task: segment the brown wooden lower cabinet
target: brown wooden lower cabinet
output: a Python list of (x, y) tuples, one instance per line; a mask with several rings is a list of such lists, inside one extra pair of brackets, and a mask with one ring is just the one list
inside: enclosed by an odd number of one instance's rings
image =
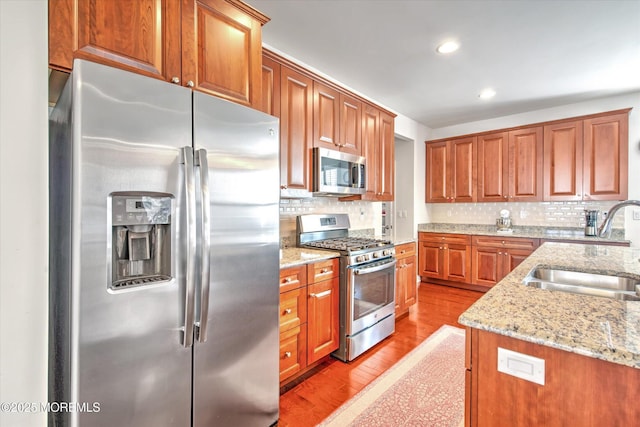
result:
[(408, 312), (410, 307), (417, 302), (417, 284), (416, 280), (417, 276), (416, 259), (416, 245), (414, 241), (409, 243), (402, 244), (395, 246), (397, 264), (396, 265), (396, 281), (395, 304), (395, 311), (396, 317)]
[(533, 252), (539, 245), (539, 239), (519, 238), (505, 237), (473, 236), (472, 241), (472, 283), (478, 285), (490, 287), (494, 285), (501, 280)]
[[(574, 426), (637, 426), (640, 419), (640, 407), (637, 403), (640, 396), (640, 370), (617, 364), (472, 328), (467, 328), (467, 375), (465, 409), (465, 423), (466, 427), (503, 426), (535, 427)], [(545, 383), (541, 385), (497, 371), (497, 357), (498, 347), (539, 358), (545, 359)]]
[(461, 234), (431, 233), (419, 232), (419, 249), (418, 249), (419, 261), (418, 266), (419, 270), (419, 274), (424, 280), (433, 279), (465, 283), (470, 283), (471, 277), (471, 236)]
[(317, 362), (339, 347), (339, 260), (336, 258), (280, 270), (280, 381), (281, 385), (295, 378), (313, 366)]

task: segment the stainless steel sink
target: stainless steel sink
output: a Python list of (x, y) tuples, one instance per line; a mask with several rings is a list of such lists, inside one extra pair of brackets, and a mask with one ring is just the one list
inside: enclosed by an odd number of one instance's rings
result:
[(523, 281), (525, 285), (538, 288), (586, 295), (603, 297), (620, 300), (631, 301), (640, 301), (640, 277), (632, 277), (583, 272), (572, 271), (554, 268), (536, 267), (527, 275)]

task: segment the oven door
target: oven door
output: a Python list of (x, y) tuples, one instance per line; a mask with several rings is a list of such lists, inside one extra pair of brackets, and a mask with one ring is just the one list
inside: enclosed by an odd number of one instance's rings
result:
[(347, 268), (346, 313), (345, 331), (347, 336), (352, 336), (394, 313), (395, 307), (395, 270), (396, 260), (391, 258), (384, 260)]

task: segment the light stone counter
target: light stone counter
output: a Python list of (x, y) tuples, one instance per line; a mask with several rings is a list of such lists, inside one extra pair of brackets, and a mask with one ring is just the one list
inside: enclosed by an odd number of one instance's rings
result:
[(452, 233), (491, 236), (509, 237), (536, 238), (554, 240), (573, 240), (586, 243), (600, 244), (611, 243), (629, 243), (629, 241), (624, 239), (624, 230), (620, 229), (612, 229), (611, 238), (602, 238), (591, 236), (584, 236), (584, 229), (578, 228), (544, 227), (540, 226), (514, 226), (512, 233), (503, 233), (496, 231), (496, 225), (472, 224), (432, 223), (418, 224), (418, 232)]
[(620, 364), (640, 369), (640, 301), (619, 301), (607, 298), (572, 294), (523, 286), (522, 281), (532, 268), (538, 266), (553, 267), (576, 271), (585, 271), (608, 274), (614, 273), (640, 277), (640, 249), (615, 246), (555, 243), (544, 244), (459, 317), (459, 322), (467, 326)]
[(286, 248), (281, 250), (280, 267), (281, 269), (329, 259), (339, 257), (341, 253), (334, 251), (319, 250), (294, 247), (292, 248)]

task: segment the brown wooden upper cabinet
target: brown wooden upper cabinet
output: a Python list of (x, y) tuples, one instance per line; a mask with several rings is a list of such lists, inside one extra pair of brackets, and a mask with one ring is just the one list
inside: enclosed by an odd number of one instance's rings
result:
[(551, 124), (544, 127), (544, 161), (545, 165), (544, 200), (548, 201), (567, 200), (627, 200), (628, 183), (628, 110), (625, 111), (602, 115), (581, 120), (574, 120)]
[(380, 201), (394, 201), (394, 176), (395, 172), (394, 157), (394, 117), (371, 105), (365, 104), (362, 123), (363, 129), (363, 154), (366, 159), (366, 193), (362, 198), (363, 200)]
[(240, 0), (137, 0), (49, 0), (49, 66), (56, 70), (71, 71), (73, 58), (82, 58), (182, 85), (255, 108), (261, 108), (261, 26), (270, 19)]
[(350, 92), (265, 48), (262, 57), (262, 99), (261, 110), (280, 118), (281, 157), (281, 197), (308, 197), (312, 189), (312, 147), (323, 147), (366, 157), (366, 195), (342, 197), (342, 200), (392, 201), (394, 188), (394, 116), (383, 109)]
[(361, 135), (362, 129), (362, 102), (338, 90), (314, 81), (314, 129), (313, 146), (326, 148), (350, 153), (358, 156), (362, 155), (362, 139)]
[(476, 136), (445, 141), (428, 143), (426, 147), (426, 202), (431, 203), (454, 202), (476, 202)]
[(539, 126), (478, 136), (477, 162), (478, 172), (478, 195), (477, 200), (481, 202), (518, 201), (542, 201), (543, 168), (542, 170), (543, 138), (542, 127)]
[(303, 195), (312, 190), (311, 178), (312, 158), (311, 153), (313, 129), (313, 80), (307, 76), (283, 65), (280, 70), (281, 75), (280, 86), (280, 148), (281, 194), (294, 197), (298, 194)]

